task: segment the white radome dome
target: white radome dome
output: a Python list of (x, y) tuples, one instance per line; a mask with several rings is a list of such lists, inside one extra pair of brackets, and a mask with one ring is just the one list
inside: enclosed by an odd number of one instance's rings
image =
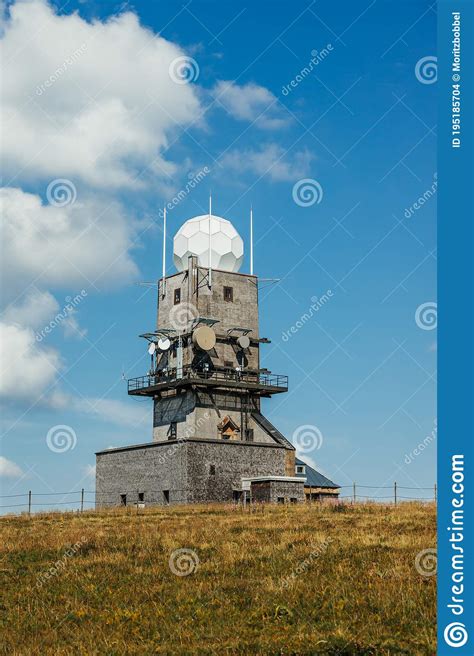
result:
[(214, 215), (209, 219), (209, 215), (201, 215), (188, 220), (183, 224), (174, 237), (173, 259), (176, 267), (179, 271), (187, 269), (189, 256), (193, 255), (198, 257), (198, 265), (207, 268), (209, 267), (209, 225), (211, 232), (211, 268), (234, 272), (238, 272), (242, 263), (244, 253), (242, 240), (230, 221)]

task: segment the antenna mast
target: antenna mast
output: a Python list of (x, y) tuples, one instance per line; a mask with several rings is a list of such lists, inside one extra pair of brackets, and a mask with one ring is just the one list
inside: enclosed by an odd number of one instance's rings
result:
[(162, 296), (164, 297), (166, 293), (166, 283), (165, 279), (166, 273), (166, 204), (164, 208), (163, 219), (163, 254), (162, 258), (163, 262), (162, 283)]
[(250, 275), (253, 275), (254, 270), (253, 261), (253, 210), (251, 205), (250, 212)]
[(208, 281), (209, 289), (211, 289), (212, 283), (212, 279), (211, 256), (211, 227), (212, 205), (212, 197), (210, 193), (209, 200), (209, 231), (208, 252), (209, 262), (208, 277)]

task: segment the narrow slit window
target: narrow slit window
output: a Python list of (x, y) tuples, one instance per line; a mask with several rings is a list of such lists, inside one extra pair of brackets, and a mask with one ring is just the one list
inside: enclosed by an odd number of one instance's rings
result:
[(233, 302), (233, 288), (228, 286), (224, 286), (224, 300), (227, 302)]
[(216, 468), (214, 464), (211, 464), (210, 467), (210, 475), (215, 475), (216, 472)]
[(178, 288), (174, 290), (174, 305), (176, 305), (180, 303), (181, 301), (181, 290), (182, 289)]
[(122, 506), (126, 506), (127, 504), (127, 495), (125, 494), (120, 494), (120, 503)]

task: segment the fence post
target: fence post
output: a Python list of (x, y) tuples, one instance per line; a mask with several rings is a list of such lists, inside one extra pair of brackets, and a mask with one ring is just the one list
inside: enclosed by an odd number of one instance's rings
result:
[(84, 488), (82, 488), (81, 491), (81, 503), (80, 510), (81, 514), (83, 512), (84, 498)]
[(397, 505), (397, 484), (398, 483), (394, 482), (394, 504)]
[(434, 487), (434, 501), (437, 502), (437, 485), (435, 482)]
[(357, 502), (356, 501), (356, 484), (354, 481), (353, 486), (353, 503)]
[(30, 517), (31, 515), (32, 497), (32, 494), (31, 489), (28, 494), (28, 513)]

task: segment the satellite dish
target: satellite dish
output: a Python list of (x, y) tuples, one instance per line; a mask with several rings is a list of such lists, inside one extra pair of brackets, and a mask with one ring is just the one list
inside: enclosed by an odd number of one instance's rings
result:
[(166, 351), (170, 348), (171, 344), (171, 343), (168, 337), (163, 337), (158, 339), (158, 348), (162, 351)]
[(151, 355), (153, 355), (155, 352), (156, 348), (156, 344), (153, 342), (151, 342), (148, 349), (148, 353)]
[(243, 349), (245, 349), (249, 348), (250, 344), (250, 338), (246, 335), (241, 335), (237, 340), (238, 345)]
[(192, 337), (193, 343), (201, 349), (205, 351), (209, 351), (213, 349), (216, 343), (216, 335), (213, 329), (206, 325), (203, 325), (194, 330)]

